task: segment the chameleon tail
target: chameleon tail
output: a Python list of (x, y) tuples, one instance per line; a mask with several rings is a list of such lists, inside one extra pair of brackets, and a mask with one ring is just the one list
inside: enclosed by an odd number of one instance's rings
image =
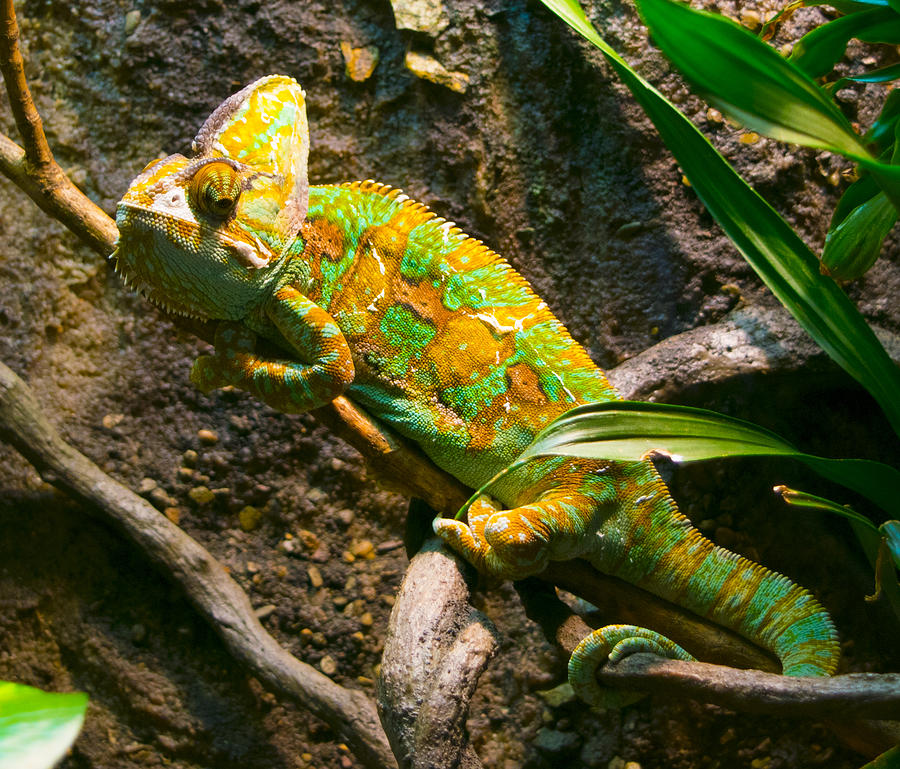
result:
[(784, 577), (710, 542), (677, 509), (660, 480), (653, 495), (638, 497), (629, 515), (616, 515), (604, 529), (607, 547), (595, 564), (598, 568), (628, 581), (730, 629), (774, 653), (781, 661), (784, 675), (826, 676), (835, 673), (839, 657), (839, 645), (836, 631), (829, 615), (810, 593)]

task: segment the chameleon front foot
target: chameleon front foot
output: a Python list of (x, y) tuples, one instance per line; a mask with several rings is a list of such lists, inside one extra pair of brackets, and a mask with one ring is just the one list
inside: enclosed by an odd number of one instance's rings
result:
[(568, 666), (568, 679), (578, 697), (593, 707), (608, 708), (619, 708), (639, 700), (643, 694), (600, 687), (596, 679), (596, 670), (608, 660), (614, 662), (635, 653), (649, 653), (670, 659), (691, 661), (696, 659), (674, 642), (655, 631), (631, 625), (609, 625), (596, 630), (580, 642), (571, 655)]
[(546, 541), (535, 533), (535, 527), (527, 525), (517, 511), (500, 510), (490, 498), (482, 495), (471, 505), (467, 513), (468, 524), (456, 520), (438, 517), (433, 522), (434, 531), (454, 550), (460, 554), (480, 572), (491, 577), (506, 580), (522, 579), (542, 571), (546, 564)]
[(230, 322), (219, 322), (214, 339), (215, 355), (203, 355), (194, 362), (190, 374), (190, 382), (205, 395), (217, 388), (227, 386), (240, 386), (247, 376), (245, 372), (248, 363), (252, 358), (256, 343), (256, 335), (241, 324)]

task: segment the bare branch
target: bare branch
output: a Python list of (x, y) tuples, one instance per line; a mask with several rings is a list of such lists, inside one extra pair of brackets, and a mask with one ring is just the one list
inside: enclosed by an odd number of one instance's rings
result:
[(855, 673), (831, 677), (791, 677), (754, 670), (743, 670), (706, 663), (664, 659), (648, 654), (636, 654), (604, 666), (597, 676), (601, 684), (668, 696), (689, 697), (725, 706), (739, 711), (808, 718), (862, 718), (891, 719), (900, 718), (900, 674)]
[(202, 547), (140, 497), (112, 479), (62, 439), (46, 419), (28, 386), (4, 365), (0, 363), (0, 437), (16, 447), (46, 479), (92, 509), (96, 509), (142, 549), (164, 572), (180, 583), (190, 601), (211, 624), (233, 656), (270, 689), (291, 697), (330, 725), (366, 766), (379, 769), (396, 765), (380, 725), (373, 703), (359, 691), (345, 689), (287, 652), (262, 628), (245, 593), (228, 575), (219, 563)]
[(469, 703), (479, 677), (496, 648), (493, 627), (486, 618), (468, 604), (469, 591), (462, 574), (460, 559), (446, 550), (437, 538), (432, 538), (412, 560), (392, 610), (378, 685), (379, 710), (395, 754), (404, 769), (451, 769), (457, 767), (476, 769), (482, 765), (469, 743), (465, 725)]
[(47, 213), (57, 219), (101, 254), (106, 255), (113, 250), (117, 235), (115, 223), (74, 185), (55, 161), (46, 140), (41, 119), (34, 105), (24, 74), (24, 66), (18, 44), (19, 33), (12, 0), (2, 0), (2, 28), (0, 32), (0, 66), (9, 96), (11, 109), (24, 142), (24, 150), (7, 137), (0, 134), (0, 170), (19, 186)]
[(19, 31), (15, 13), (13, 0), (2, 0), (2, 28), (0, 36), (0, 66), (10, 99), (10, 105), (17, 126), (26, 148), (26, 158), (36, 175), (52, 177), (62, 173), (55, 162), (45, 136), (41, 119), (34, 105), (24, 72), (24, 64), (19, 47)]
[(776, 658), (739, 635), (615, 577), (600, 573), (581, 560), (563, 563), (553, 562), (539, 577), (587, 600), (600, 610), (604, 622), (635, 624), (659, 630), (696, 656), (715, 663), (778, 672), (781, 668)]

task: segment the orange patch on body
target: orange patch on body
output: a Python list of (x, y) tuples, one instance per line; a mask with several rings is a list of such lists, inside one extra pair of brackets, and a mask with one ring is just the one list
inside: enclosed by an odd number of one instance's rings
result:
[(335, 224), (325, 219), (314, 219), (305, 221), (301, 230), (301, 235), (306, 245), (305, 253), (311, 256), (327, 259), (334, 262), (340, 261), (344, 257), (345, 247), (345, 240), (342, 230)]
[(534, 404), (547, 404), (547, 397), (541, 388), (538, 374), (526, 363), (519, 363), (507, 369), (508, 392), (513, 401)]

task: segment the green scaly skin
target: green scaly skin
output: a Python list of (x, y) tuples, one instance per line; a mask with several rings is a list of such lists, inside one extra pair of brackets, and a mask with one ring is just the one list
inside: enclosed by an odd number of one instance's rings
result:
[[(174, 155), (150, 165), (133, 183), (118, 207), (119, 246), (115, 256), (119, 271), (155, 302), (173, 311), (221, 320), (213, 355), (197, 360), (190, 379), (205, 392), (228, 384), (245, 390), (282, 412), (295, 413), (315, 409), (343, 392), (418, 445), (441, 467), (475, 488), (509, 465), (545, 426), (576, 405), (619, 398), (606, 378), (527, 284), (502, 258), (396, 190), (372, 182), (306, 187), (307, 135), (303, 92), (293, 80), (274, 75), (252, 84), (217, 108), (196, 137), (194, 159)], [(535, 461), (510, 474), (470, 507), (467, 523), (437, 518), (434, 531), (483, 573), (507, 580), (539, 573), (549, 561), (582, 557), (593, 565), (730, 628), (777, 654), (787, 675), (830, 675), (838, 663), (838, 643), (831, 619), (810, 594), (787, 579), (710, 543), (681, 515), (651, 463), (552, 458)], [(613, 701), (594, 684), (594, 668), (604, 660), (644, 650), (682, 659), (688, 654), (657, 632), (629, 626), (608, 626), (586, 638), (570, 661), (570, 679), (582, 698), (603, 705)], [(263, 359), (253, 350), (260, 335), (295, 353), (280, 360)]]

